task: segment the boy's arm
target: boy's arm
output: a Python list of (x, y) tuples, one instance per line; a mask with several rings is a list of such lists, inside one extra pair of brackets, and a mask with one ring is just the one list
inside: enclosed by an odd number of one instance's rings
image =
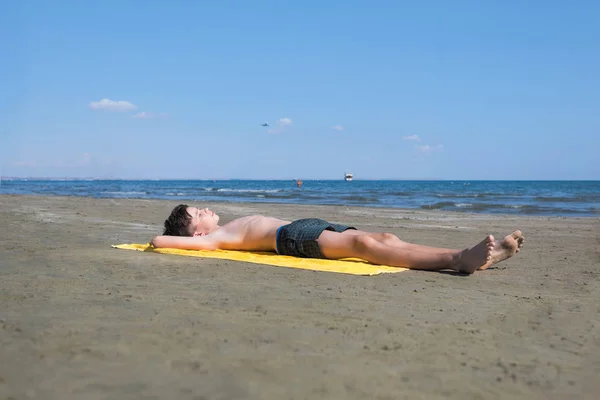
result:
[(156, 248), (171, 248), (191, 250), (214, 250), (218, 249), (218, 244), (213, 237), (207, 236), (197, 236), (193, 237), (177, 236), (155, 236), (151, 242), (152, 245)]

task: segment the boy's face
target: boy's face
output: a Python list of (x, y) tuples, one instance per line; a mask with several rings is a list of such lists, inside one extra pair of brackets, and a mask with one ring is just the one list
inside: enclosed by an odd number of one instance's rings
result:
[(219, 216), (212, 211), (207, 208), (201, 209), (194, 207), (188, 207), (186, 210), (188, 214), (192, 217), (189, 227), (192, 236), (201, 236), (207, 234), (211, 232), (218, 226)]

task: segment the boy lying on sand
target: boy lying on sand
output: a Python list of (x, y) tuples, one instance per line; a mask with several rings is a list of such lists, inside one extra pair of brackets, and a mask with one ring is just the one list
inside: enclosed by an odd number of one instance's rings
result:
[(236, 219), (222, 226), (218, 226), (219, 216), (207, 208), (201, 209), (182, 204), (174, 208), (165, 223), (163, 236), (156, 236), (152, 241), (152, 245), (157, 248), (173, 248), (193, 250), (217, 250), (274, 251), (279, 254), (300, 257), (333, 259), (352, 258), (359, 258), (375, 264), (426, 270), (438, 270), (449, 269), (471, 274), (477, 270), (482, 270), (511, 257), (519, 251), (524, 242), (524, 236), (518, 230), (508, 235), (498, 243), (491, 234), (474, 246), (463, 250), (438, 248), (407, 243), (390, 233), (380, 233), (360, 231), (353, 227), (332, 223), (316, 218), (298, 220), (293, 222), (259, 215), (249, 216)]

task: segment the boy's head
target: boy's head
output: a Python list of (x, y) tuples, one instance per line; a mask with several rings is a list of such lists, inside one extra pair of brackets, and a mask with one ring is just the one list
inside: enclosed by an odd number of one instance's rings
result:
[(218, 227), (219, 216), (207, 208), (201, 209), (183, 204), (180, 204), (173, 209), (170, 215), (164, 222), (164, 230), (163, 235), (176, 236), (202, 236), (211, 232)]

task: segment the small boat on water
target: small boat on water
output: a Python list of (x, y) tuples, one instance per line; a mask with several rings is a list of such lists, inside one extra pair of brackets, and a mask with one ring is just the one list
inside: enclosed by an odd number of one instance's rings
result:
[(350, 172), (346, 172), (344, 177), (345, 181), (349, 182), (353, 180), (353, 174)]

